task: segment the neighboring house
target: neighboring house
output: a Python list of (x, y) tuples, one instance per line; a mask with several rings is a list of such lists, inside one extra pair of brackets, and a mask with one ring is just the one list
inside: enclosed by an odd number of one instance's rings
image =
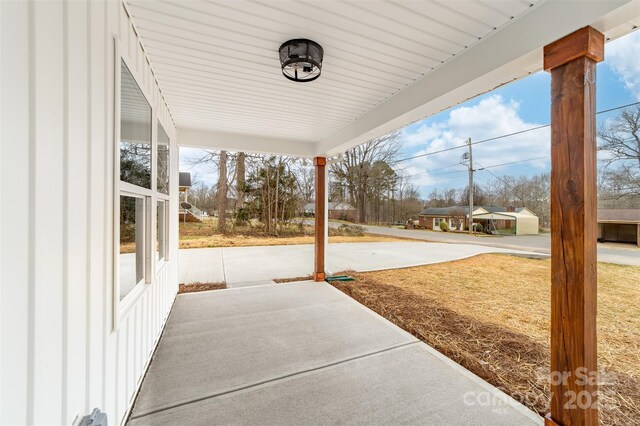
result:
[(598, 209), (598, 215), (597, 219), (598, 225), (598, 240), (604, 242), (610, 242), (633, 243), (640, 246), (640, 209)]
[[(516, 235), (521, 235), (538, 234), (539, 226), (539, 218), (531, 211), (523, 207), (517, 208), (511, 207), (487, 206), (478, 206), (473, 213), (474, 223), (481, 223), (485, 229), (497, 230), (512, 229)], [(468, 206), (448, 206), (450, 207), (426, 208), (418, 215), (419, 219), (418, 226), (426, 229), (435, 230), (440, 230), (440, 223), (444, 221), (449, 225), (449, 230), (463, 230), (467, 227), (468, 219)]]
[[(192, 184), (190, 172), (179, 172), (179, 180), (178, 184), (180, 205), (178, 216), (180, 222), (200, 222), (204, 213), (188, 202), (188, 191)], [(181, 204), (186, 202), (192, 205), (187, 209)]]
[(419, 227), (431, 230), (440, 230), (440, 223), (445, 221), (449, 225), (449, 229), (454, 230), (464, 230), (467, 222), (468, 207), (464, 206), (450, 206), (448, 207), (435, 207), (425, 208), (418, 216), (418, 225)]
[(187, 193), (192, 184), (190, 172), (179, 172), (179, 190), (181, 201), (187, 201)]
[[(350, 221), (352, 222), (355, 221), (356, 215), (356, 208), (348, 203), (344, 202), (328, 202), (328, 217), (331, 219), (336, 219)], [(303, 210), (306, 215), (315, 216), (315, 203), (311, 202), (304, 205)]]

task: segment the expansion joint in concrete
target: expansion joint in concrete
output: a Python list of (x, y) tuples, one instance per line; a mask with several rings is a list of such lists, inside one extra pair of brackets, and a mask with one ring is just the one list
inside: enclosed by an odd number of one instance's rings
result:
[(131, 416), (130, 420), (138, 419), (150, 415), (179, 407), (239, 392), (267, 384), (321, 370), (373, 356), (422, 342), (417, 339), (413, 341), (395, 345), (386, 348), (333, 362), (319, 366), (257, 382), (216, 393), (193, 399), (154, 410)]

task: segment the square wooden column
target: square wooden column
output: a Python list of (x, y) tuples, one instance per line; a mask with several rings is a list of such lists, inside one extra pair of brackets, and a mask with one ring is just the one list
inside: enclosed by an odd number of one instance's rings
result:
[(544, 69), (551, 72), (551, 410), (546, 420), (546, 424), (575, 425), (594, 425), (598, 423), (596, 374), (597, 369), (596, 318), (596, 266), (597, 215), (595, 102), (596, 63), (604, 59), (604, 35), (590, 27), (585, 27), (549, 45), (544, 48)]
[(315, 181), (315, 245), (314, 268), (313, 279), (317, 282), (325, 281), (325, 257), (326, 235), (325, 227), (327, 222), (326, 211), (326, 157), (314, 157)]

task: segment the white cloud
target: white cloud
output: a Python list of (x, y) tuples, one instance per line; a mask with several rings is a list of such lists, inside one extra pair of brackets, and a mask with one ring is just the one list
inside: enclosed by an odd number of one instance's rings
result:
[[(516, 101), (505, 101), (500, 95), (493, 95), (484, 99), (474, 106), (463, 106), (452, 110), (444, 120), (430, 125), (424, 125), (413, 131), (405, 129), (402, 136), (405, 147), (421, 148), (407, 156), (413, 156), (461, 145), (470, 137), (476, 141), (516, 132), (538, 126), (543, 123), (533, 123), (524, 121), (518, 113), (519, 105)], [(485, 166), (550, 155), (549, 127), (473, 146), (474, 163)], [(461, 156), (467, 149), (456, 149), (442, 153), (415, 159), (398, 164), (398, 168), (404, 168), (404, 174), (413, 175), (410, 180), (421, 187), (437, 185), (444, 187), (456, 187), (464, 185), (465, 173), (465, 166), (460, 165), (428, 173), (424, 171), (443, 168), (460, 162)], [(536, 168), (540, 172), (548, 170), (548, 159), (541, 159), (536, 161), (491, 169), (494, 174), (518, 174), (518, 170), (523, 166)], [(458, 170), (462, 173), (449, 173)]]
[(632, 93), (636, 100), (640, 101), (640, 31), (636, 31), (630, 34), (613, 41), (605, 47), (606, 62), (613, 71), (618, 74), (628, 90)]

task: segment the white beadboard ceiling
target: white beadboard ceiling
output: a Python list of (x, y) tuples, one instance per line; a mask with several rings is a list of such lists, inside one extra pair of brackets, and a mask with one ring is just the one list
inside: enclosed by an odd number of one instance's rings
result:
[[(543, 4), (554, 0), (458, 0), (454, 1), (382, 0), (341, 1), (331, 0), (301, 1), (279, 0), (126, 0), (126, 4), (178, 128), (214, 131), (220, 133), (319, 145), (335, 139), (337, 146), (352, 136), (334, 137), (352, 126), (357, 127), (357, 121), (401, 92), (412, 91), (411, 86), (452, 62), (506, 27), (513, 25)], [(321, 78), (311, 83), (297, 83), (286, 80), (281, 74), (277, 48), (285, 41), (294, 38), (309, 38), (321, 44), (325, 52)], [(618, 6), (629, 2), (612, 0)], [(575, 29), (567, 27), (565, 34)]]

